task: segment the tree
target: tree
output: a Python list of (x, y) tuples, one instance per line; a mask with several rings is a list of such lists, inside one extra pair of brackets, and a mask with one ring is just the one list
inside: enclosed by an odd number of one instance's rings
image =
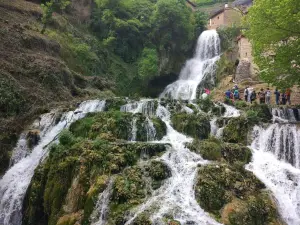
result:
[(186, 51), (190, 44), (190, 42), (194, 36), (193, 32), (194, 28), (194, 24), (192, 18), (192, 14), (191, 10), (186, 5), (184, 0), (158, 0), (154, 13), (152, 21), (153, 27), (153, 40), (156, 46), (158, 46), (159, 50), (166, 49), (172, 52), (179, 51)]
[(53, 12), (61, 10), (64, 10), (70, 3), (70, 1), (68, 0), (51, 0), (45, 3), (46, 4), (41, 4), (42, 9), (43, 13), (42, 19), (43, 27), (41, 33), (44, 33), (49, 22), (51, 21)]
[(245, 33), (247, 37), (249, 37), (253, 45), (253, 50), (255, 59), (255, 63), (260, 67), (260, 75), (262, 79), (271, 84), (283, 87), (288, 87), (296, 84), (300, 85), (300, 19), (300, 0), (256, 0), (250, 9), (243, 26), (248, 27)]

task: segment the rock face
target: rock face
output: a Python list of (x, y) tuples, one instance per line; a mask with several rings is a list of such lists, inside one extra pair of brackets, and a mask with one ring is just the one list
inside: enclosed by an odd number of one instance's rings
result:
[(235, 78), (235, 81), (238, 83), (242, 81), (243, 80), (247, 79), (251, 79), (251, 64), (249, 60), (247, 59), (241, 59), (237, 67)]

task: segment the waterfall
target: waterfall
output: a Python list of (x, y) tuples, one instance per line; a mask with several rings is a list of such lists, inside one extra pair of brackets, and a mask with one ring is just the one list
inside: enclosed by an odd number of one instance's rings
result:
[(296, 225), (300, 224), (300, 190), (299, 186), (300, 182), (300, 130), (294, 123), (299, 120), (298, 109), (285, 109), (273, 108), (272, 111), (274, 123), (269, 125), (265, 128), (263, 127), (255, 126), (253, 130), (253, 141), (250, 147), (252, 148), (253, 156), (252, 162), (247, 165), (247, 169), (253, 172), (272, 192), (278, 204), (280, 214), (284, 221), (289, 225)]
[[(41, 138), (45, 137), (45, 136), (49, 130), (50, 129), (55, 125), (56, 113), (57, 112), (51, 112), (49, 113), (43, 114), (40, 118), (34, 121), (30, 128), (33, 129), (38, 130)], [(17, 145), (13, 150), (12, 155), (10, 161), (10, 167), (12, 166), (28, 155), (30, 153), (30, 149), (28, 148), (27, 141), (27, 132), (23, 132), (20, 136), (19, 141), (18, 139)]]
[(145, 122), (144, 122), (143, 126), (146, 131), (147, 141), (154, 141), (156, 136), (156, 132), (153, 122), (147, 117)]
[(216, 63), (219, 59), (220, 49), (220, 40), (216, 30), (209, 30), (203, 32), (200, 36), (197, 43), (196, 51), (194, 57), (186, 62), (181, 72), (178, 80), (171, 84), (167, 86), (163, 92), (160, 96), (160, 98), (167, 98), (178, 99), (191, 100), (196, 98), (197, 88), (203, 80), (208, 78), (211, 79), (214, 85), (215, 75)]
[(18, 225), (22, 224), (22, 203), (27, 189), (33, 176), (35, 169), (43, 158), (48, 152), (48, 145), (52, 142), (56, 140), (60, 132), (67, 127), (73, 122), (85, 116), (89, 112), (93, 112), (102, 111), (105, 106), (105, 101), (91, 100), (82, 103), (75, 111), (71, 111), (63, 114), (59, 122), (54, 126), (46, 126), (42, 129), (44, 132), (38, 145), (34, 147), (31, 153), (13, 165), (5, 174), (0, 181), (0, 225)]
[(273, 121), (276, 122), (289, 122), (294, 123), (300, 121), (300, 109), (294, 108), (272, 108)]
[(132, 120), (131, 127), (131, 137), (130, 141), (134, 141), (132, 142), (136, 141), (137, 131), (137, 127), (136, 125), (137, 119), (135, 116)]
[(155, 101), (151, 99), (141, 99), (143, 100), (131, 102), (121, 107), (120, 111), (126, 112), (130, 112), (135, 114), (136, 113), (141, 113), (149, 117), (154, 116), (155, 114)]
[(110, 197), (113, 191), (113, 179), (110, 179), (108, 183), (107, 188), (100, 194), (99, 195), (95, 208), (92, 213), (90, 217), (91, 225), (105, 225), (107, 220), (107, 217), (109, 209), (109, 203)]
[(191, 142), (192, 139), (174, 130), (170, 123), (170, 113), (167, 108), (159, 105), (157, 109), (156, 115), (166, 123), (167, 129), (167, 135), (159, 142), (164, 143), (170, 143), (172, 147), (158, 159), (162, 161), (169, 166), (172, 176), (166, 180), (162, 187), (155, 191), (149, 199), (135, 210), (134, 215), (125, 223), (128, 225), (142, 212), (151, 208), (153, 206), (155, 210), (152, 215), (151, 218), (154, 224), (163, 224), (163, 219), (164, 215), (172, 215), (174, 219), (179, 221), (183, 224), (187, 224), (188, 220), (190, 224), (218, 224), (200, 207), (195, 198), (194, 187), (194, 181), (196, 178), (198, 165), (202, 165), (208, 163), (207, 161), (202, 159), (199, 155), (190, 151), (185, 146), (187, 142)]
[[(123, 106), (121, 106), (120, 111), (134, 113), (132, 114), (140, 113), (144, 114), (146, 117), (146, 119), (143, 124), (143, 128), (145, 129), (147, 138), (147, 141), (154, 141), (156, 137), (156, 131), (153, 123), (150, 118), (151, 117), (155, 116), (155, 101), (151, 99), (142, 99), (142, 100), (134, 102), (129, 103)], [(138, 119), (134, 117), (132, 121), (131, 140), (132, 141), (136, 141), (137, 128), (136, 124), (137, 120)]]
[(225, 113), (223, 117), (228, 117), (226, 118), (233, 117), (239, 117), (240, 115), (239, 109), (238, 111), (235, 107), (222, 103), (221, 103), (225, 108), (226, 109)]

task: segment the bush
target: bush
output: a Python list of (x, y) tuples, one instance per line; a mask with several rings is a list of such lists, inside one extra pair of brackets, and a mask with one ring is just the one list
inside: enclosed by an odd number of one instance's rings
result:
[(72, 133), (68, 130), (65, 130), (61, 132), (59, 138), (60, 144), (64, 145), (65, 146), (69, 146), (73, 144), (74, 142), (74, 137)]

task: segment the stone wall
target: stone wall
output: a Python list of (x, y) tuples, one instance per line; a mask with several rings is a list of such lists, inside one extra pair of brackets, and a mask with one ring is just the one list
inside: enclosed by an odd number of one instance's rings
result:
[(240, 59), (242, 59), (247, 58), (252, 64), (253, 60), (252, 51), (252, 46), (248, 39), (244, 37), (241, 37), (238, 43), (239, 48), (239, 52), (240, 56), (239, 54)]
[(247, 59), (241, 59), (237, 67), (235, 78), (235, 82), (239, 83), (240, 82), (246, 79), (251, 79), (251, 62)]

